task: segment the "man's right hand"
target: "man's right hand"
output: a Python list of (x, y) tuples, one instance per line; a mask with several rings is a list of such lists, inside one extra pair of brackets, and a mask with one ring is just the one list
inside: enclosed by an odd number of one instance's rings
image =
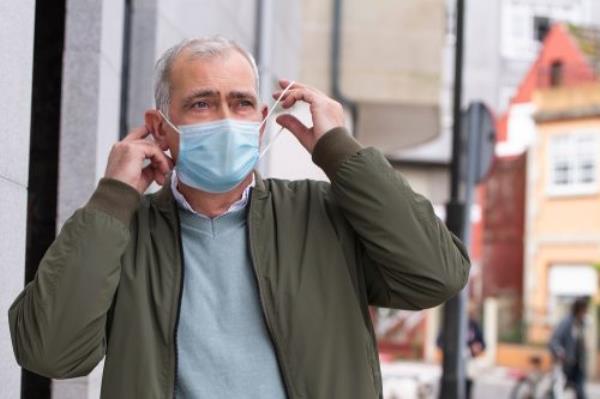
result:
[[(166, 175), (173, 167), (173, 161), (162, 151), (158, 145), (145, 139), (150, 134), (148, 129), (144, 126), (132, 130), (123, 140), (114, 144), (110, 153), (106, 170), (105, 177), (115, 179), (134, 187), (139, 193), (143, 194), (153, 181), (156, 181), (159, 185), (163, 185), (166, 179)], [(151, 163), (144, 167), (144, 162), (147, 158)]]

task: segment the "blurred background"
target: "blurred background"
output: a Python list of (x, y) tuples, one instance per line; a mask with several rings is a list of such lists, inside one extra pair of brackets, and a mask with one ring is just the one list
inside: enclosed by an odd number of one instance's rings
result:
[[(439, 217), (445, 219), (450, 190), (456, 33), (456, 0), (359, 1), (355, 0), (89, 0), (20, 1), (0, 0), (0, 142), (3, 146), (0, 158), (0, 314), (6, 315), (11, 302), (33, 276), (40, 259), (65, 220), (87, 200), (103, 173), (111, 145), (143, 120), (144, 111), (153, 106), (153, 66), (162, 52), (186, 37), (219, 34), (236, 40), (256, 55), (261, 77), (261, 97), (268, 103), (278, 78), (293, 79), (316, 87), (343, 103), (354, 135), (364, 144), (379, 147), (416, 190), (431, 200)], [(465, 14), (462, 107), (479, 100), (492, 112), (496, 137), (492, 167), (475, 189), (474, 202), (468, 211), (470, 228), (469, 247), (473, 264), (468, 290), (470, 318), (479, 324), (487, 348), (468, 372), (475, 380), (474, 397), (507, 398), (519, 378), (535, 369), (531, 357), (539, 358), (544, 369), (551, 365), (547, 344), (554, 327), (566, 315), (575, 297), (591, 297), (587, 320), (589, 395), (600, 399), (600, 296), (598, 292), (600, 259), (600, 0), (467, 0)], [(441, 374), (439, 340), (441, 309), (415, 312), (373, 309), (372, 314), (379, 339), (386, 399), (435, 397)], [(99, 397), (101, 365), (87, 378), (53, 382), (20, 370), (14, 360), (6, 319), (0, 323), (0, 397), (87, 399)], [(327, 179), (290, 134), (283, 134), (258, 168), (266, 177)], [(299, 105), (292, 112), (310, 122), (308, 110)]]

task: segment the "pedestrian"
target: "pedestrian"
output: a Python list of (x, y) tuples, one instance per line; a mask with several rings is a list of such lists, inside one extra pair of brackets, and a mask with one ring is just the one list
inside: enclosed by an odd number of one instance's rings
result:
[[(465, 366), (465, 398), (470, 399), (472, 396), (472, 392), (475, 378), (488, 366), (486, 361), (478, 361), (478, 358), (484, 353), (486, 346), (482, 331), (478, 321), (477, 306), (471, 302), (468, 308), (468, 317), (466, 335), (466, 344), (464, 348)], [(437, 345), (439, 349), (443, 349), (444, 333), (442, 330), (437, 339)]]
[[(28, 284), (9, 310), (10, 327), (16, 360), (25, 368), (51, 378), (68, 378), (86, 375), (105, 357), (101, 398), (260, 398), (361, 399), (381, 397), (381, 376), (369, 305), (414, 310), (437, 306), (460, 291), (467, 281), (470, 264), (464, 247), (435, 216), (431, 203), (415, 192), (377, 149), (362, 147), (344, 128), (343, 106), (312, 87), (282, 79), (274, 95), (286, 110), (299, 101), (309, 104), (313, 125), (309, 128), (289, 113), (275, 119), (295, 136), (329, 178), (330, 182), (264, 179), (254, 171), (263, 143), (264, 124), (272, 115), (258, 100), (258, 72), (252, 56), (233, 41), (220, 37), (189, 39), (168, 50), (158, 62), (155, 89), (156, 109), (147, 110), (144, 124), (112, 147), (104, 175), (88, 203), (73, 214), (41, 261), (34, 280)], [(163, 186), (157, 193), (143, 195), (153, 181)]]
[(473, 304), (470, 304), (467, 332), (467, 349), (466, 376), (466, 399), (470, 399), (472, 396), (472, 391), (475, 379), (480, 375), (482, 371), (486, 366), (486, 362), (478, 361), (485, 350), (486, 346), (481, 327), (478, 321), (477, 307)]
[(585, 327), (586, 329), (585, 319), (588, 309), (589, 299), (586, 297), (575, 299), (572, 305), (570, 314), (561, 321), (553, 332), (549, 347), (554, 360), (562, 365), (562, 369), (566, 379), (567, 385), (575, 389), (577, 399), (584, 399), (587, 397), (585, 391), (586, 369), (586, 358)]

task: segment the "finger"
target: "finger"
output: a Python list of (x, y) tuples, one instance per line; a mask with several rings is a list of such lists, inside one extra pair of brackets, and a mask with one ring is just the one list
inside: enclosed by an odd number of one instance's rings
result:
[(142, 169), (142, 175), (141, 173), (143, 183), (143, 187), (142, 188), (144, 192), (148, 187), (154, 180), (154, 169), (151, 164)]
[[(153, 141), (150, 141), (142, 139), (143, 140), (137, 140), (130, 143), (131, 144), (135, 145), (139, 145), (145, 148), (148, 146), (153, 147), (158, 153), (161, 158), (164, 157), (168, 164), (170, 170), (174, 167), (174, 163), (173, 159), (164, 152), (160, 146), (160, 145)], [(154, 151), (153, 149), (149, 149), (150, 151)], [(144, 154), (146, 154), (146, 152), (144, 149)]]
[[(287, 79), (280, 79), (278, 83), (282, 90), (289, 86), (292, 81)], [(293, 87), (303, 87), (304, 85), (300, 83), (296, 82), (294, 82)]]
[(131, 130), (131, 132), (121, 141), (125, 142), (142, 139), (149, 135), (150, 134), (150, 130), (145, 127), (147, 126), (141, 126)]
[(301, 144), (304, 147), (310, 152), (312, 152), (312, 148), (314, 147), (312, 129), (307, 128), (304, 124), (295, 117), (289, 114), (284, 114), (277, 117), (277, 122), (279, 123), (291, 132)]
[[(167, 155), (160, 147), (158, 144), (146, 141), (142, 141), (139, 145), (145, 146), (149, 144), (154, 148), (149, 150), (152, 151), (152, 154), (147, 155), (145, 149), (144, 151), (145, 157), (149, 159), (152, 162), (162, 167), (163, 161), (167, 160), (166, 161), (167, 165), (167, 172), (173, 169), (175, 163), (172, 158)], [(155, 148), (157, 151), (155, 153)]]
[(313, 104), (317, 101), (317, 97), (311, 92), (305, 89), (296, 89), (291, 91), (290, 91), (284, 95), (280, 103), (282, 107), (287, 109), (291, 107), (298, 101), (303, 101), (309, 104)]
[(286, 91), (284, 90), (279, 90), (275, 91), (272, 95), (274, 99), (279, 99), (280, 96), (282, 101), (284, 97), (286, 97), (292, 92), (304, 89), (304, 90), (308, 90), (307, 89), (302, 87), (297, 87), (295, 84), (294, 86)]
[(308, 93), (312, 95), (323, 95), (325, 98), (326, 96), (321, 93), (317, 90), (306, 86), (298, 86), (294, 85), (294, 86), (286, 91), (287, 90), (278, 90), (273, 93), (273, 97), (282, 95), (283, 97), (287, 97), (289, 94), (297, 92), (304, 92)]
[[(325, 94), (316, 88), (311, 86), (294, 81), (294, 82), (290, 90), (293, 89), (302, 88), (311, 91), (316, 94), (318, 94), (325, 95)], [(279, 82), (279, 86), (283, 89), (284, 89), (289, 86), (289, 84), (293, 81), (291, 81), (287, 79), (280, 79)], [(281, 89), (277, 92), (281, 93)]]
[[(162, 174), (157, 171), (152, 164), (151, 164), (142, 169), (142, 178), (144, 186), (144, 191), (147, 191), (146, 190), (150, 184), (154, 181), (158, 183), (159, 185), (163, 185), (162, 184), (159, 180), (162, 175)], [(162, 180), (163, 183), (165, 181), (163, 180)], [(164, 179), (164, 175), (163, 178)]]
[(138, 141), (133, 144), (143, 151), (144, 157), (150, 159), (151, 162), (155, 164), (158, 169), (164, 174), (168, 173), (172, 168), (173, 163), (170, 159), (160, 148), (157, 144), (145, 141)]
[(292, 82), (284, 88), (284, 90), (279, 91), (278, 89), (277, 93), (272, 97), (276, 100), (276, 104), (280, 102), (283, 96), (290, 90), (295, 87), (293, 82)]
[(154, 172), (154, 179), (157, 183), (158, 184), (162, 186), (165, 183), (166, 179), (166, 175), (155, 169)]
[(284, 114), (277, 117), (276, 120), (277, 123), (291, 132), (297, 137), (303, 136), (302, 137), (306, 136), (310, 134), (310, 129), (307, 127), (299, 120), (295, 116), (288, 114)]
[(166, 181), (166, 176), (158, 170), (154, 164), (151, 164), (143, 168), (142, 173), (144, 184), (148, 186), (155, 180), (158, 184), (162, 186)]

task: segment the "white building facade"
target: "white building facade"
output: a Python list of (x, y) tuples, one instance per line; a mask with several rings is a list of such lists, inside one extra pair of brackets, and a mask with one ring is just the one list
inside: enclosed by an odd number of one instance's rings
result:
[[(63, 48), (54, 61), (62, 68), (62, 81), (54, 101), (60, 110), (60, 127), (54, 149), (56, 175), (53, 199), (56, 203), (55, 210), (51, 202), (40, 204), (40, 208), (53, 208), (46, 217), (52, 217), (57, 231), (73, 212), (86, 202), (104, 171), (111, 145), (129, 129), (142, 124), (144, 111), (154, 105), (152, 86), (155, 60), (169, 47), (187, 37), (219, 34), (234, 39), (261, 59), (261, 78), (272, 85), (279, 77), (297, 79), (298, 75), (301, 39), (300, 28), (301, 21), (300, 2), (293, 0), (278, 1), (260, 0), (255, 1), (213, 0), (194, 2), (178, 0), (64, 0), (53, 5), (65, 7), (63, 14), (54, 24), (64, 37)], [(43, 14), (36, 20), (36, 7), (42, 7), (45, 2), (0, 0), (0, 51), (2, 55), (0, 81), (0, 90), (3, 94), (0, 103), (4, 120), (0, 128), (0, 137), (4, 146), (0, 162), (0, 238), (2, 285), (0, 291), (0, 313), (4, 315), (0, 322), (0, 383), (3, 397), (16, 398), (21, 396), (21, 371), (14, 358), (8, 327), (8, 308), (24, 286), (25, 264), (30, 251), (28, 237), (34, 227), (28, 221), (32, 218), (31, 197), (35, 188), (28, 178), (42, 164), (29, 158), (30, 148), (44, 146), (35, 141), (36, 115), (33, 75), (44, 48), (43, 38), (35, 35), (52, 16)], [(99, 397), (102, 364), (89, 377), (51, 382), (51, 396), (29, 392), (27, 398), (87, 399)], [(300, 144), (293, 142), (287, 145), (295, 151)], [(269, 35), (270, 41), (264, 41), (265, 35)]]

